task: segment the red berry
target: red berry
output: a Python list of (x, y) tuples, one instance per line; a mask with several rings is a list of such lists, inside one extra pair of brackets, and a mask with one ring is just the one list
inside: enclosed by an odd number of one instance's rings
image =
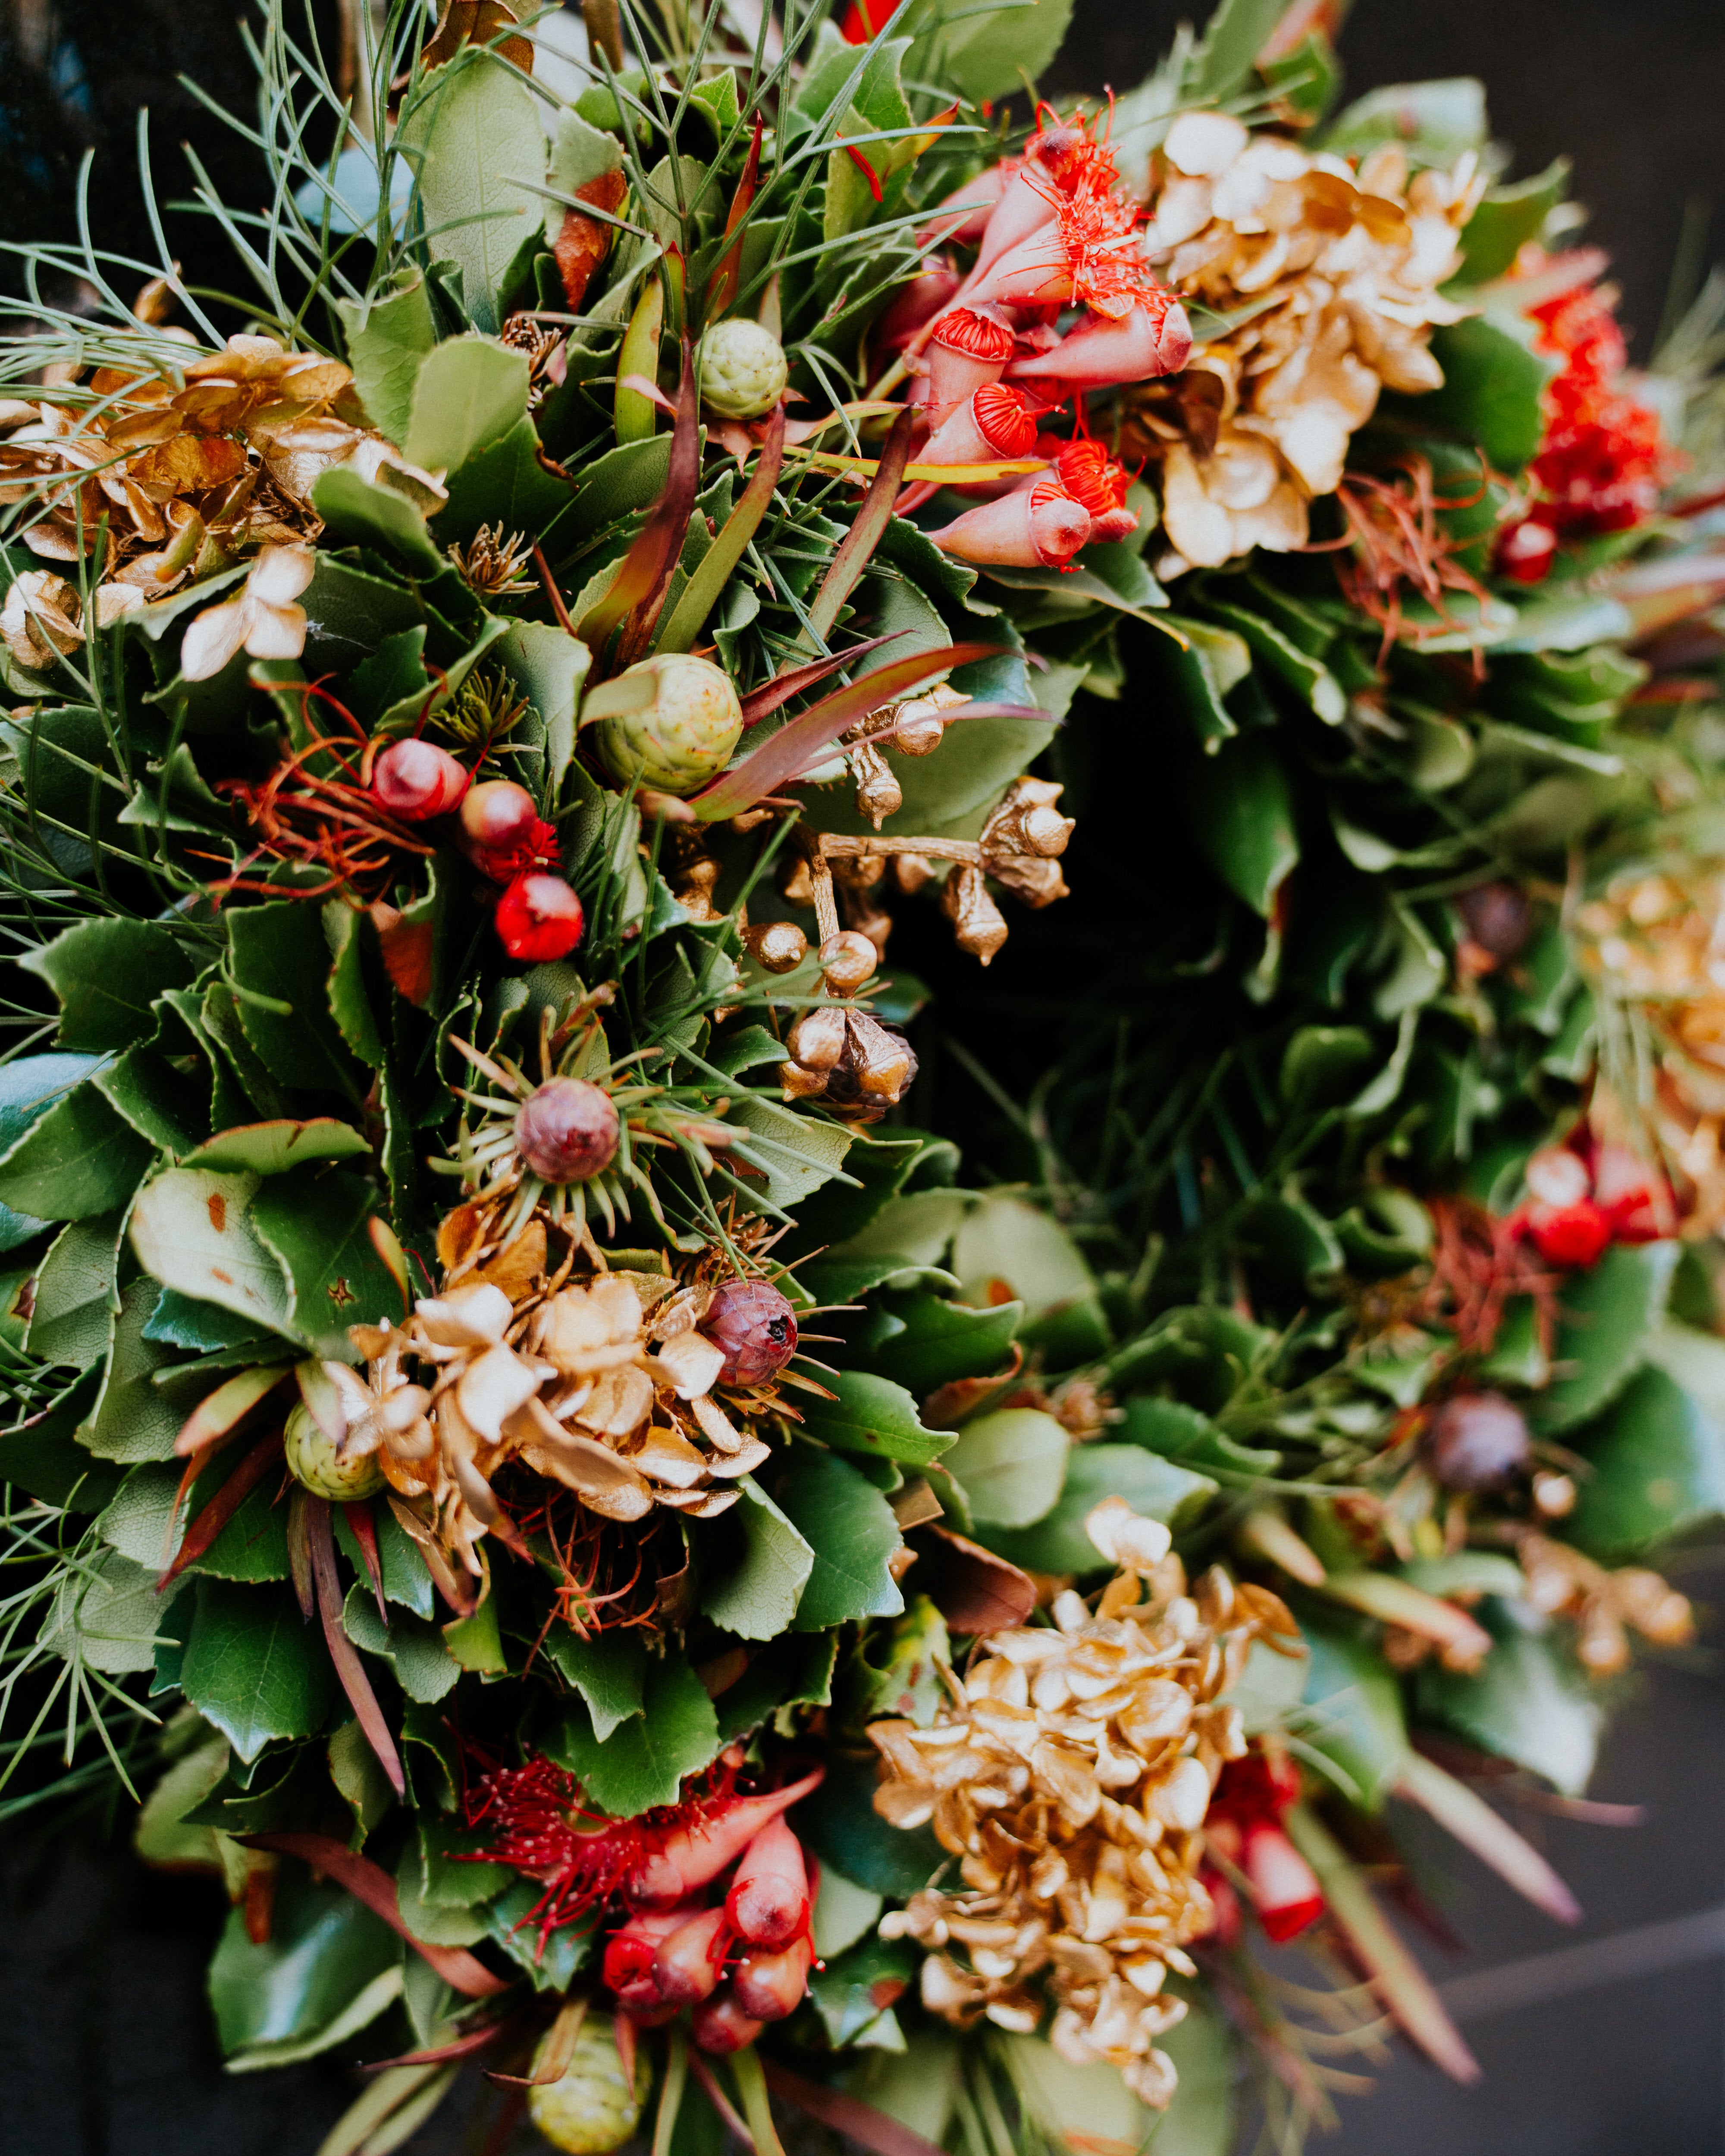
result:
[(613, 1100), (603, 1089), (585, 1081), (561, 1076), (545, 1082), (529, 1096), (517, 1113), (515, 1129), (516, 1147), (528, 1168), (548, 1183), (561, 1185), (588, 1181), (609, 1166), (616, 1153), (620, 1137), (620, 1117)]
[(764, 1281), (737, 1279), (726, 1284), (716, 1291), (698, 1329), (726, 1354), (719, 1380), (724, 1383), (747, 1387), (762, 1383), (781, 1371), (796, 1353), (798, 1336), (793, 1306), (779, 1291)]
[(1256, 1914), (1268, 1938), (1275, 1943), (1285, 1943), (1301, 1933), (1321, 1915), (1325, 1906), (1322, 1888), (1314, 1871), (1281, 1826), (1266, 1824), (1250, 1829), (1245, 1839), (1243, 1869), (1252, 1887)]
[(1519, 1409), (1502, 1394), (1491, 1391), (1455, 1395), (1436, 1410), (1425, 1435), (1426, 1460), (1440, 1484), (1455, 1491), (1477, 1491), (1500, 1485), (1527, 1465), (1532, 1455), (1529, 1428)]
[(495, 882), (506, 883), (535, 868), (555, 865), (557, 859), (555, 828), (539, 818), (531, 795), (514, 782), (496, 779), (474, 785), (460, 802), (461, 846), (481, 872)]
[(511, 957), (536, 963), (560, 959), (573, 951), (580, 942), (585, 923), (579, 897), (562, 879), (545, 872), (519, 874), (503, 892), (496, 907), (495, 925), (499, 937)]
[(1612, 1215), (1592, 1199), (1585, 1199), (1572, 1204), (1558, 1207), (1534, 1203), (1527, 1208), (1525, 1216), (1528, 1236), (1542, 1259), (1565, 1269), (1588, 1269), (1596, 1263), (1613, 1239)]
[(434, 743), (411, 737), (391, 743), (378, 755), (372, 768), (371, 789), (386, 811), (405, 821), (419, 821), (448, 814), (460, 803), (470, 785), (470, 774), (452, 755)]

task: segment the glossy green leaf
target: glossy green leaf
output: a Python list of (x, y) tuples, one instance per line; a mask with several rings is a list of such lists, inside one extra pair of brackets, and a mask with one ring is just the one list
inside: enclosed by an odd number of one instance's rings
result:
[(80, 1440), (96, 1457), (128, 1463), (168, 1459), (185, 1419), (199, 1399), (211, 1389), (208, 1378), (181, 1378), (165, 1388), (151, 1381), (175, 1362), (172, 1350), (147, 1338), (145, 1329), (154, 1311), (157, 1292), (151, 1281), (140, 1279), (127, 1286), (113, 1320), (112, 1345), (95, 1406), (79, 1432)]
[(723, 1516), (711, 1537), (716, 1547), (711, 1558), (705, 1558), (701, 1609), (717, 1624), (744, 1640), (769, 1640), (788, 1628), (814, 1566), (814, 1552), (788, 1517), (751, 1476), (738, 1481), (742, 1501)]
[(437, 341), (437, 329), (423, 274), (416, 268), (404, 268), (367, 300), (335, 300), (342, 324), (347, 360), (354, 375), (355, 385), (372, 425), (391, 442), (403, 442), (408, 429), (418, 364)]
[(953, 1441), (951, 1434), (927, 1429), (921, 1421), (914, 1399), (903, 1386), (866, 1372), (845, 1370), (830, 1378), (828, 1387), (838, 1396), (830, 1401), (811, 1395), (798, 1395), (805, 1434), (833, 1448), (921, 1467), (942, 1455)]
[(364, 2027), (398, 1995), (401, 1985), (398, 1942), (388, 1925), (334, 1883), (316, 1884), (302, 1867), (289, 1866), (275, 1894), (270, 1941), (259, 1947), (248, 1938), (242, 1910), (232, 1912), (209, 1969), (208, 1986), (222, 2046), (233, 2068), (280, 2064), (331, 2047)]
[[(547, 150), (537, 106), (522, 80), (500, 59), (471, 47), (424, 80), (399, 128), (400, 144), (419, 153), (418, 189), (434, 252), (459, 265), (465, 306), (481, 330), (493, 331), (501, 326), (506, 277), (523, 242), (542, 223), (545, 198), (531, 190), (544, 181)], [(454, 468), (459, 458), (432, 454), (449, 440), (424, 413), (427, 401), (422, 372), (406, 445), (408, 460), (428, 469)]]
[(1052, 1415), (1034, 1409), (1007, 1409), (976, 1418), (964, 1425), (942, 1464), (962, 1487), (978, 1524), (1000, 1528), (1025, 1528), (1049, 1514), (1060, 1497), (1073, 1450), (1068, 1433)]
[(305, 1121), (280, 1120), (239, 1127), (216, 1134), (185, 1157), (181, 1165), (192, 1168), (269, 1176), (302, 1165), (369, 1155), (370, 1147), (363, 1136), (351, 1127), (332, 1117), (316, 1117)]
[(25, 1129), (0, 1162), (0, 1201), (17, 1214), (43, 1220), (77, 1220), (122, 1208), (152, 1158), (153, 1148), (124, 1121), (92, 1084), (84, 1083), (59, 1099)]
[(424, 514), (408, 496), (382, 483), (368, 480), (351, 467), (336, 465), (321, 472), (311, 488), (312, 506), (325, 521), (326, 536), (336, 543), (362, 545), (395, 553), (410, 574), (429, 578), (448, 565), (427, 529)]
[(240, 1759), (249, 1762), (273, 1739), (313, 1736), (321, 1728), (330, 1704), (333, 1686), (321, 1636), (303, 1620), (290, 1587), (250, 1586), (206, 1578), (197, 1582), (195, 1608), (179, 1679), (186, 1697), (229, 1741)]
[(419, 1892), (424, 1901), (434, 1906), (469, 1907), (492, 1898), (516, 1877), (511, 1867), (495, 1863), (470, 1861), (472, 1854), (483, 1848), (487, 1840), (486, 1830), (464, 1830), (458, 1822), (422, 1810), (416, 1823), (420, 1867)]
[(113, 915), (80, 921), (47, 944), (24, 954), (16, 963), (48, 983), (60, 1003), (59, 1044), (67, 1050), (100, 1052), (123, 1050), (153, 1032), (156, 1021), (150, 1005), (164, 989), (188, 986), (196, 970), (184, 939), (165, 924)]
[[(375, 1531), (385, 1599), (422, 1619), (431, 1619), (436, 1608), (432, 1582), (417, 1545), (401, 1526), (392, 1507), (386, 1502), (374, 1502), (370, 1507)], [(360, 1577), (370, 1577), (364, 1556), (343, 1507), (336, 1509), (333, 1521), (336, 1542)]]
[(1619, 1394), (1643, 1361), (1648, 1339), (1662, 1315), (1678, 1253), (1675, 1242), (1642, 1245), (1615, 1245), (1590, 1271), (1567, 1275), (1558, 1300), (1560, 1318), (1552, 1358), (1561, 1373), (1531, 1407), (1531, 1417), (1539, 1430), (1555, 1435), (1574, 1430), (1595, 1415)]
[(744, 1674), (716, 1697), (721, 1738), (727, 1743), (755, 1729), (784, 1708), (802, 1705), (829, 1706), (839, 1635), (833, 1631), (824, 1635), (785, 1634), (754, 1653)]
[(1092, 1509), (1109, 1496), (1123, 1496), (1138, 1515), (1163, 1521), (1178, 1533), (1195, 1524), (1218, 1490), (1215, 1481), (1137, 1445), (1091, 1442), (1070, 1449), (1063, 1486), (1054, 1507), (1034, 1524), (1020, 1530), (988, 1528), (987, 1546), (1012, 1563), (1034, 1572), (1079, 1573), (1111, 1568), (1088, 1536), (1084, 1524)]
[(1367, 93), (1338, 114), (1324, 136), (1325, 146), (1343, 155), (1359, 156), (1384, 142), (1404, 145), (1423, 163), (1449, 165), (1464, 151), (1482, 147), (1489, 137), (1484, 87), (1476, 78), (1464, 77), (1386, 85)]
[(251, 1215), (259, 1240), (275, 1255), (290, 1284), (292, 1321), (298, 1333), (321, 1353), (345, 1358), (352, 1357), (347, 1329), (353, 1323), (400, 1319), (401, 1291), (376, 1250), (366, 1224), (378, 1209), (377, 1194), (371, 1185), (347, 1172), (297, 1169), (265, 1181), (251, 1199)]
[(1404, 408), (1419, 427), (1448, 432), (1481, 448), (1493, 470), (1512, 477), (1527, 465), (1538, 448), (1544, 424), (1542, 393), (1556, 366), (1496, 323), (1476, 316), (1435, 331), (1430, 348), (1445, 375), (1443, 388), (1407, 401)]
[(496, 648), (497, 654), (544, 726), (548, 799), (554, 803), (559, 796), (562, 778), (573, 755), (578, 705), (591, 660), (587, 646), (558, 626), (537, 623), (513, 623)]
[(567, 1625), (555, 1620), (543, 1638), (542, 1651), (568, 1683), (578, 1691), (588, 1709), (596, 1740), (603, 1745), (620, 1725), (643, 1711), (648, 1663), (644, 1641), (635, 1630), (611, 1630), (582, 1640)]
[(201, 1079), (174, 1067), (155, 1047), (140, 1043), (94, 1073), (92, 1082), (118, 1114), (149, 1144), (176, 1158), (192, 1152), (208, 1133), (208, 1089)]
[(327, 1001), (331, 955), (318, 909), (295, 900), (233, 908), (226, 913), (234, 988), (239, 997), (239, 1019), (247, 1039), (275, 1080), (291, 1087), (327, 1086), (356, 1096), (362, 1091), (359, 1067), (340, 1038)]
[[(1598, 1557), (1620, 1563), (1725, 1514), (1725, 1429), (1663, 1368), (1645, 1368), (1632, 1377), (1601, 1418), (1569, 1439), (1593, 1471), (1578, 1481), (1579, 1493), (1574, 1512), (1565, 1523), (1565, 1537)], [(1725, 1344), (1700, 1335), (1724, 1353)]]
[(961, 1299), (978, 1309), (1016, 1300), (1025, 1306), (1017, 1336), (1027, 1344), (1040, 1347), (1049, 1367), (1065, 1369), (1106, 1350), (1110, 1337), (1093, 1277), (1071, 1236), (1045, 1213), (1012, 1196), (991, 1194), (970, 1207), (953, 1240), (952, 1263), (961, 1281)]
[(1182, 769), (1182, 796), (1198, 842), (1224, 883), (1253, 911), (1267, 918), (1285, 880), (1300, 858), (1291, 788), (1268, 732), (1255, 732), (1225, 744), (1215, 755), (1189, 757)]
[[(870, 1371), (920, 1395), (956, 1378), (992, 1373), (1006, 1363), (1023, 1306), (1014, 1301), (979, 1310), (923, 1290), (888, 1297), (886, 1306), (900, 1327), (879, 1342), (867, 1357)], [(946, 1193), (922, 1194), (944, 1197)]]
[(727, 1121), (748, 1131), (748, 1158), (766, 1171), (766, 1183), (751, 1184), (751, 1197), (771, 1207), (789, 1210), (841, 1170), (851, 1142), (850, 1133), (794, 1114), (771, 1101), (752, 1096), (734, 1102)]
[(579, 1777), (589, 1801), (617, 1818), (630, 1817), (648, 1807), (675, 1802), (682, 1779), (709, 1763), (721, 1746), (715, 1709), (699, 1679), (680, 1656), (672, 1656), (652, 1664), (645, 1678), (644, 1712), (619, 1724), (603, 1743), (597, 1738), (585, 1707), (572, 1702), (561, 1728), (545, 1741), (547, 1754)]
[(930, 1829), (902, 1830), (889, 1825), (873, 1808), (879, 1757), (871, 1748), (865, 1753), (829, 1753), (825, 1780), (796, 1810), (796, 1831), (810, 1843), (821, 1861), (860, 1887), (900, 1899), (922, 1890), (949, 1859)]
[(1058, 53), (1071, 19), (1071, 0), (999, 0), (996, 5), (950, 12), (946, 26), (912, 48), (908, 66), (914, 75), (931, 69), (926, 79), (942, 82), (973, 101), (995, 100), (1019, 90), (1026, 80), (1035, 82)]
[[(69, 1660), (74, 1656), (91, 1669), (114, 1676), (152, 1669), (157, 1632), (182, 1635), (184, 1602), (157, 1593), (157, 1572), (111, 1549), (101, 1550), (88, 1565), (66, 1573), (41, 1627), (42, 1645)], [(179, 1604), (177, 1610), (169, 1608), (171, 1599)]]
[(903, 1598), (887, 1567), (902, 1542), (895, 1517), (883, 1496), (839, 1455), (809, 1445), (794, 1445), (784, 1470), (772, 1476), (773, 1493), (782, 1511), (813, 1552), (813, 1562), (795, 1608), (794, 1625), (803, 1631), (823, 1631), (856, 1619), (896, 1615), (904, 1609)]
[(362, 1578), (349, 1587), (342, 1613), (342, 1626), (356, 1645), (388, 1661), (408, 1697), (428, 1705), (444, 1698), (459, 1680), (461, 1666), (449, 1654), (438, 1627), (402, 1610), (393, 1613), (387, 1627), (379, 1615), (370, 1583)]
[(910, 1988), (916, 1976), (919, 1959), (907, 1941), (867, 1938), (828, 1962), (810, 1977), (808, 1990), (829, 2042), (835, 2049), (850, 2045), (882, 2014), (889, 2011)]
[(159, 1175), (141, 1191), (131, 1213), (131, 1235), (134, 1251), (143, 1267), (162, 1285), (193, 1299), (217, 1304), (262, 1328), (285, 1334), (292, 1331), (290, 1294), (282, 1268), (256, 1233), (248, 1209), (260, 1182), (254, 1175), (175, 1168)]
[(87, 1370), (97, 1366), (107, 1353), (112, 1322), (119, 1309), (118, 1273), (122, 1215), (116, 1213), (70, 1224), (56, 1238), (38, 1275), (27, 1342), (28, 1353), (46, 1363)]
[(1443, 1670), (1435, 1661), (1421, 1667), (1417, 1686), (1421, 1718), (1439, 1724), (1497, 1757), (1508, 1759), (1543, 1776), (1565, 1795), (1579, 1796), (1590, 1777), (1604, 1719), (1604, 1708), (1575, 1660), (1570, 1640), (1561, 1631), (1529, 1632), (1489, 1602), (1479, 1612), (1497, 1641), (1479, 1674), (1470, 1676)]
[(1376, 1810), (1399, 1774), (1408, 1744), (1399, 1688), (1374, 1643), (1355, 1633), (1325, 1630), (1307, 1621), (1301, 1627), (1310, 1655), (1303, 1696), (1307, 1713), (1301, 1736), (1338, 1768), (1362, 1803)]

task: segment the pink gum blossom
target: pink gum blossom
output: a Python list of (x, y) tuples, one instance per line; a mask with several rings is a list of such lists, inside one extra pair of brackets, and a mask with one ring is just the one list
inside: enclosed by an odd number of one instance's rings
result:
[(1170, 298), (1137, 301), (1126, 316), (1113, 321), (1092, 315), (1048, 351), (1014, 362), (1007, 371), (1011, 379), (1066, 383), (1088, 389), (1135, 382), (1178, 372), (1188, 362), (1193, 341), (1189, 318), (1180, 301)]
[[(984, 465), (1004, 459), (1019, 459), (1035, 454), (1036, 430), (1024, 408), (1023, 399), (1010, 389), (1000, 390), (991, 385), (983, 385), (991, 393), (987, 399), (978, 391), (965, 399), (931, 434), (917, 457), (918, 463), (932, 465)], [(982, 408), (990, 401), (999, 401), (1004, 408), (992, 415)], [(996, 423), (991, 429), (988, 423), (992, 416)]]
[(953, 242), (971, 246), (982, 240), (993, 218), (1017, 172), (1021, 161), (1014, 157), (1003, 161), (958, 187), (934, 210), (928, 223), (916, 235), (916, 245), (925, 254), (937, 247)]
[[(931, 425), (937, 425), (978, 388), (1001, 379), (1013, 357), (1013, 332), (1010, 325), (992, 308), (948, 309), (935, 325), (927, 350), (927, 374), (919, 402), (928, 413)], [(955, 318), (973, 314), (979, 318), (965, 335)], [(983, 353), (966, 347), (994, 341), (1000, 348), (993, 354)], [(948, 337), (940, 335), (941, 321), (947, 324)], [(999, 335), (990, 339), (990, 329)]]
[(1092, 521), (1089, 511), (1044, 479), (965, 512), (948, 526), (928, 535), (945, 552), (981, 565), (1061, 567), (1089, 541)]

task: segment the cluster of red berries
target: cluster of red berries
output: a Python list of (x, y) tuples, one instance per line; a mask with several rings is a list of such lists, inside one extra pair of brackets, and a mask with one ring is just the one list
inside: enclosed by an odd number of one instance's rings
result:
[(527, 789), (508, 779), (473, 783), (470, 774), (449, 752), (422, 738), (410, 737), (393, 742), (376, 757), (370, 773), (370, 789), (382, 807), (403, 822), (426, 822), (453, 814), (459, 817), (459, 844), (483, 875), (502, 887), (495, 914), (497, 932), (511, 957), (536, 963), (565, 957), (579, 943), (584, 924), (580, 898), (555, 869), (560, 863), (555, 827), (542, 819)]
[(1654, 509), (1667, 458), (1658, 415), (1620, 387), (1627, 350), (1609, 306), (1591, 284), (1580, 283), (1526, 311), (1538, 327), (1537, 348), (1563, 362), (1545, 392), (1547, 418), (1542, 444), (1528, 471), (1538, 493), (1526, 517), (1500, 535), (1497, 563), (1501, 572), (1521, 583), (1535, 583), (1545, 577), (1563, 538), (1596, 536), (1630, 529)]
[(1597, 1141), (1583, 1130), (1563, 1145), (1543, 1147), (1530, 1158), (1524, 1174), (1529, 1198), (1515, 1216), (1515, 1224), (1547, 1263), (1567, 1270), (1589, 1269), (1615, 1242), (1644, 1243), (1656, 1240), (1672, 1232), (1673, 1209), (1669, 1193), (1657, 1174), (1626, 1147)]

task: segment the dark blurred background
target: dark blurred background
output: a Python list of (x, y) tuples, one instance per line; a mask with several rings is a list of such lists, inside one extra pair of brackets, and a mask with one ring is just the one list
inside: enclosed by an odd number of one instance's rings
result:
[[(1646, 1809), (1636, 1828), (1517, 1814), (1573, 1884), (1588, 1913), (1579, 1935), (1563, 1935), (1455, 1850), (1434, 1851), (1427, 1883), (1467, 1950), (1422, 1949), (1486, 2071), (1480, 2087), (1460, 2092), (1403, 2056), (1370, 2100), (1345, 2100), (1342, 2133), (1315, 2147), (1354, 2156), (1725, 2156), (1725, 1685), (1711, 1653), (1647, 1672), (1617, 1722), (1595, 1788), (1599, 1797)], [(202, 1992), (202, 1969), (224, 1912), (213, 1882), (146, 1875), (92, 1829), (45, 1846), (15, 1829), (0, 1844), (0, 2156), (309, 2156), (355, 2090), (346, 2070), (327, 2061), (252, 2078), (222, 2073)], [(1569, 155), (1593, 240), (1610, 251), (1636, 356), (1651, 348), (1686, 222), (1693, 244), (1718, 205), (1704, 261), (1725, 252), (1725, 5), (1700, 0), (1359, 0), (1341, 38), (1349, 92), (1420, 77), (1476, 74), (1486, 80), (1496, 130), (1522, 174)], [(151, 252), (134, 169), (138, 108), (150, 106), (160, 198), (188, 192), (187, 140), (219, 192), (238, 208), (260, 204), (264, 182), (250, 152), (179, 81), (189, 74), (220, 107), (248, 119), (254, 109), (251, 69), (232, 0), (0, 0), (0, 241), (73, 238), (79, 162), (94, 150), (90, 216), (99, 244), (146, 256)], [(1101, 982), (1133, 927), (1133, 801), (1155, 778), (1149, 768), (1111, 772), (1068, 856), (1078, 900), (1014, 938), (987, 980), (927, 952), (944, 1022), (973, 1040), (1021, 1026), (1045, 1059), (1050, 975)], [(1153, 65), (1187, 8), (1173, 0), (1078, 0), (1076, 28), (1049, 90), (1132, 86)], [(170, 228), (192, 283), (232, 286), (219, 236), (188, 219)], [(408, 2156), (454, 2156), (468, 2133), (456, 2110), (405, 2144)], [(941, 1121), (990, 1113), (940, 1058)], [(1720, 1574), (1704, 1567), (1680, 1578), (1703, 1604), (1703, 1637), (1717, 1640)]]

